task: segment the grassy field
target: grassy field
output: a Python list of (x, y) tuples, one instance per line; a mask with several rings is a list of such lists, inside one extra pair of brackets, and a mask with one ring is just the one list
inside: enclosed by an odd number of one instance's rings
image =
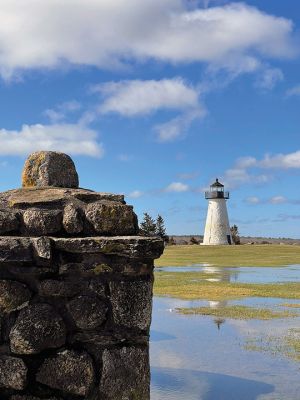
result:
[(278, 318), (296, 317), (299, 314), (288, 311), (274, 311), (269, 309), (263, 308), (258, 308), (243, 306), (237, 306), (229, 306), (218, 308), (203, 307), (183, 308), (178, 308), (176, 309), (179, 313), (187, 315), (206, 315), (225, 318), (240, 319), (244, 320), (251, 319), (268, 320)]
[(253, 245), (231, 246), (211, 246), (189, 245), (166, 246), (164, 253), (160, 259), (156, 260), (155, 266), (182, 266), (206, 263), (217, 266), (280, 266), (294, 264), (300, 264), (300, 247), (291, 245)]
[(225, 300), (236, 299), (246, 297), (267, 297), (293, 299), (300, 299), (300, 283), (292, 283), (258, 284), (242, 283), (220, 282), (211, 282), (203, 280), (204, 274), (196, 272), (164, 272), (160, 271), (155, 273), (154, 295), (163, 296), (168, 296), (188, 300), (192, 299), (221, 300)]

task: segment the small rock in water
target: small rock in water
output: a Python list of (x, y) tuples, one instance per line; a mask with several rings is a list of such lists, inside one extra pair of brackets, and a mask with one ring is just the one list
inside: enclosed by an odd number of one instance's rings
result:
[(78, 188), (79, 182), (75, 166), (71, 158), (66, 154), (58, 152), (48, 151), (40, 151), (31, 154), (26, 161), (24, 167), (22, 175), (22, 187), (45, 187), (49, 186), (71, 188)]

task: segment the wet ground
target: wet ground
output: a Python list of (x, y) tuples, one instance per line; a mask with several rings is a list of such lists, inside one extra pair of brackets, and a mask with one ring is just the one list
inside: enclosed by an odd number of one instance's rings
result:
[(293, 265), (282, 267), (219, 267), (204, 265), (193, 265), (195, 266), (181, 267), (164, 267), (156, 268), (157, 272), (161, 271), (168, 272), (204, 272), (212, 275), (212, 278), (207, 277), (207, 280), (217, 281), (219, 279), (213, 277), (219, 274), (223, 281), (227, 281), (243, 283), (266, 283), (289, 282), (300, 282), (300, 265)]
[[(268, 339), (281, 339), (293, 328), (300, 328), (300, 318), (275, 319), (267, 321), (222, 319), (209, 316), (177, 314), (175, 308), (204, 306), (217, 307), (236, 304), (263, 308), (282, 309), (285, 303), (300, 303), (300, 300), (293, 300), (266, 298), (250, 298), (224, 302), (194, 301), (155, 297), (153, 305), (153, 319), (151, 329), (150, 355), (151, 359), (151, 400), (300, 400), (300, 363), (289, 358), (280, 351), (272, 351)], [(291, 266), (280, 268), (227, 268), (231, 281), (260, 283), (273, 282), (300, 281), (300, 266)], [(267, 351), (257, 350), (250, 345), (256, 341), (267, 342)], [(174, 267), (179, 273), (182, 267)]]

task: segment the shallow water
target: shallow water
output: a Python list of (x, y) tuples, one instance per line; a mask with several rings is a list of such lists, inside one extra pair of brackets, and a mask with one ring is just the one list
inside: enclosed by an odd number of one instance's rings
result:
[[(244, 348), (248, 340), (254, 337), (263, 337), (271, 333), (279, 337), (285, 335), (289, 328), (300, 327), (300, 318), (293, 318), (281, 320), (262, 321), (222, 320), (207, 316), (180, 315), (173, 310), (178, 307), (189, 307), (195, 305), (208, 305), (205, 301), (188, 301), (166, 298), (154, 298), (151, 331), (150, 356), (151, 360), (151, 400), (292, 400), (300, 400), (300, 371), (299, 364), (280, 355), (273, 355), (267, 352), (249, 351)], [(271, 307), (284, 303), (284, 299), (264, 299), (252, 298), (253, 302), (258, 306), (265, 304)], [(231, 302), (241, 304), (247, 300)]]
[[(291, 281), (296, 282), (300, 282), (300, 265), (293, 265), (282, 267), (227, 267), (205, 266), (197, 266), (171, 267), (173, 266), (156, 268), (157, 272), (161, 271), (170, 272), (204, 272), (208, 274), (207, 280), (216, 281), (224, 281), (242, 283), (268, 283), (287, 282)], [(211, 278), (209, 278), (209, 273), (213, 274)]]

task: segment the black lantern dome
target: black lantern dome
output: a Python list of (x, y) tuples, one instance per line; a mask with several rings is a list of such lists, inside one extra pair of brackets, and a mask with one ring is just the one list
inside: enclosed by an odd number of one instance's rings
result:
[(206, 192), (205, 193), (205, 198), (208, 199), (219, 199), (217, 198), (224, 199), (229, 199), (229, 193), (227, 190), (225, 193), (224, 189), (224, 185), (223, 184), (219, 182), (218, 178), (216, 178), (216, 181), (212, 184), (210, 186), (210, 190)]

